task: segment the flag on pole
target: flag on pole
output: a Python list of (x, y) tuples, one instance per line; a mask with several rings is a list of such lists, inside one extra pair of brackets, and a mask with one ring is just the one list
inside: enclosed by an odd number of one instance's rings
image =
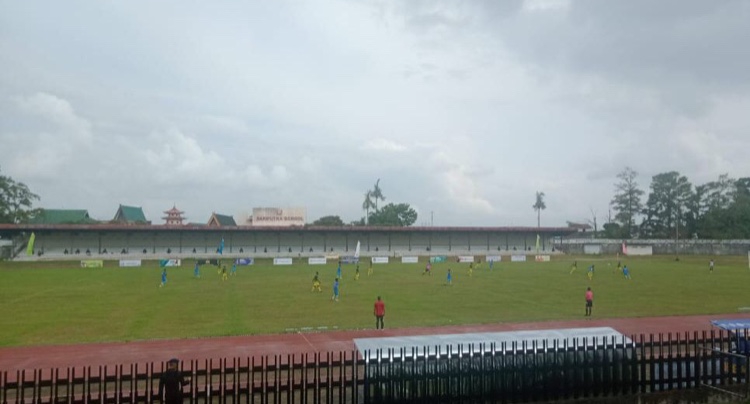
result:
[(356, 261), (358, 261), (360, 257), (360, 241), (358, 241), (356, 246), (355, 253), (354, 257)]
[(218, 249), (217, 250), (218, 254), (223, 254), (224, 244), (225, 244), (224, 239), (222, 236)]
[(540, 249), (540, 236), (541, 235), (537, 234), (536, 239), (536, 252), (539, 253)]
[(27, 247), (26, 255), (28, 256), (32, 256), (34, 251), (35, 235), (36, 234), (32, 232), (28, 242)]
[(622, 251), (623, 255), (628, 255), (627, 251), (627, 247), (626, 242), (623, 241), (622, 244)]

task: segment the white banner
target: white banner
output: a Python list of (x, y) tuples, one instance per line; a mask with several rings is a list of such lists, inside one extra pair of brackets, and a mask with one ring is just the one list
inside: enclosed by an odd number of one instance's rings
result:
[(273, 263), (273, 265), (292, 265), (292, 258), (274, 258)]
[(485, 258), (485, 262), (501, 262), (502, 260), (502, 256), (498, 255), (494, 256), (486, 256)]
[(326, 259), (329, 260), (335, 261), (340, 259), (340, 255), (330, 254), (325, 256)]
[(308, 264), (311, 265), (323, 265), (327, 264), (327, 259), (324, 257), (309, 257), (308, 260)]
[(298, 207), (296, 208), (253, 208), (252, 225), (258, 227), (268, 226), (275, 227), (304, 226), (306, 221), (306, 209)]
[(419, 257), (417, 256), (402, 256), (401, 259), (401, 263), (407, 263), (414, 264), (419, 262)]
[(591, 255), (596, 255), (601, 254), (601, 245), (595, 244), (585, 244), (583, 247), (584, 254)]
[(461, 263), (473, 263), (474, 261), (474, 256), (459, 256), (458, 258), (458, 262)]
[(640, 246), (628, 245), (627, 248), (627, 256), (632, 256), (653, 255), (653, 251), (652, 246)]
[(551, 259), (552, 258), (548, 255), (539, 255), (535, 256), (535, 261), (538, 262), (549, 262)]
[(160, 267), (180, 267), (181, 265), (181, 260), (179, 259), (161, 259), (159, 263)]
[(511, 262), (525, 262), (527, 259), (526, 255), (512, 255), (511, 258)]
[(143, 264), (141, 260), (120, 260), (119, 262), (119, 266), (122, 267), (139, 267)]
[(354, 256), (356, 260), (360, 258), (360, 252), (361, 246), (360, 241), (357, 241), (357, 243)]
[(371, 262), (374, 264), (388, 264), (389, 262), (389, 257), (385, 256), (386, 257), (373, 257), (371, 258)]

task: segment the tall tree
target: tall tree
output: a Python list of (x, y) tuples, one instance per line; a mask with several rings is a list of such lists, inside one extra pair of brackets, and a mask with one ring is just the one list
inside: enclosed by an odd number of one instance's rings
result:
[(39, 196), (31, 192), (29, 188), (24, 183), (18, 182), (9, 177), (0, 174), (0, 223), (19, 223), (27, 221), (37, 211), (32, 208), (34, 201), (39, 200)]
[(373, 209), (375, 206), (372, 196), (372, 192), (373, 191), (369, 190), (365, 193), (365, 200), (364, 200), (362, 205), (362, 209), (365, 210), (366, 214), (364, 221), (365, 225), (369, 224), (370, 209)]
[(401, 203), (397, 204), (389, 203), (371, 215), (370, 222), (372, 225), (387, 226), (410, 226), (417, 221), (417, 212), (406, 203)]
[(647, 200), (644, 213), (646, 217), (642, 225), (642, 230), (647, 237), (654, 238), (671, 238), (675, 236), (678, 228), (685, 228), (686, 213), (692, 193), (692, 185), (685, 176), (681, 176), (678, 172), (672, 171), (654, 176), (650, 185), (651, 191)]
[(344, 221), (338, 216), (330, 215), (328, 216), (324, 216), (314, 221), (311, 225), (318, 226), (344, 226)]
[(373, 198), (375, 211), (379, 210), (378, 209), (378, 200), (385, 201), (386, 199), (382, 192), (381, 188), (379, 187), (379, 183), (380, 179), (378, 179), (375, 184), (373, 189), (371, 192), (371, 197)]
[(610, 204), (615, 209), (615, 221), (620, 224), (621, 233), (620, 237), (625, 238), (631, 238), (634, 234), (635, 220), (638, 213), (642, 211), (643, 205), (641, 201), (644, 191), (639, 188), (636, 178), (638, 174), (631, 167), (627, 167), (617, 175), (618, 181), (615, 185), (615, 194)]
[(540, 218), (541, 210), (542, 210), (546, 209), (546, 205), (544, 201), (545, 194), (546, 193), (537, 191), (536, 194), (536, 201), (534, 205), (531, 207), (537, 212), (538, 226), (539, 228), (540, 226)]

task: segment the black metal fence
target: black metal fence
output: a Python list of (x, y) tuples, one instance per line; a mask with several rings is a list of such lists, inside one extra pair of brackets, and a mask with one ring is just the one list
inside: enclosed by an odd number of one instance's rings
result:
[[(358, 403), (381, 402), (526, 402), (598, 397), (624, 396), (642, 393), (701, 388), (747, 390), (749, 358), (736, 352), (740, 342), (735, 335), (724, 332), (695, 332), (679, 334), (642, 335), (630, 338), (585, 339), (569, 342), (545, 342), (415, 348), (364, 353), (350, 352), (274, 356), (183, 362), (180, 369), (192, 382), (185, 389), (185, 401), (203, 403)], [(158, 401), (158, 380), (165, 367), (164, 363), (2, 372), (0, 376), (0, 403), (147, 403)]]

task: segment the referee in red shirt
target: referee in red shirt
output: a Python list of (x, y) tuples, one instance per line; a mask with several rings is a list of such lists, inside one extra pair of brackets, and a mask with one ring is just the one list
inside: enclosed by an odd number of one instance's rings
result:
[(376, 318), (376, 329), (383, 329), (384, 325), (385, 305), (380, 296), (378, 296), (376, 301), (374, 305), (374, 314)]

